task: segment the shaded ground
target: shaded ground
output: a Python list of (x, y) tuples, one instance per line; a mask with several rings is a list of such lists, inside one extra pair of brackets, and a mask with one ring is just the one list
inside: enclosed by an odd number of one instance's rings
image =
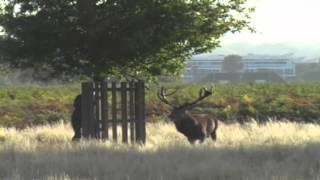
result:
[(133, 150), (124, 150), (116, 151), (108, 149), (94, 147), (86, 147), (82, 149), (62, 151), (52, 151), (48, 149), (40, 153), (7, 151), (1, 153), (1, 179), (77, 179), (153, 179), (157, 180), (166, 179), (178, 180), (187, 179), (199, 179), (203, 180), (210, 179), (290, 179), (315, 179), (320, 178), (320, 145), (316, 144), (310, 144), (303, 147), (278, 146), (231, 149), (207, 149), (206, 147), (194, 148), (172, 148), (150, 153), (144, 153)]

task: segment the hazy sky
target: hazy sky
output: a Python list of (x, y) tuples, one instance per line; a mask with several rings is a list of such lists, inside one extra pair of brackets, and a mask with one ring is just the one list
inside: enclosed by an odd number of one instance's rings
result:
[(252, 34), (248, 32), (243, 32), (235, 34), (227, 34), (223, 39), (223, 44), (228, 44), (234, 42), (249, 42), (254, 44), (265, 43), (281, 43), (285, 42), (302, 43), (311, 44), (316, 43), (320, 43), (320, 0), (255, 0), (256, 10), (252, 17), (252, 24), (258, 33)]
[(252, 16), (252, 25), (257, 31), (254, 35), (249, 32), (243, 32), (235, 34), (228, 33), (223, 39), (222, 45), (237, 42), (248, 42), (253, 44), (266, 43), (286, 43), (291, 42), (295, 43), (316, 44), (316, 43), (320, 44), (320, 0), (249, 0), (256, 8), (256, 12)]

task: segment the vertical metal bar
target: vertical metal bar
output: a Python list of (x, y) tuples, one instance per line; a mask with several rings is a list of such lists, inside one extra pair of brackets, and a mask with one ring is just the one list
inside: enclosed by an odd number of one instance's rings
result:
[(94, 138), (100, 139), (100, 131), (101, 115), (101, 105), (100, 107), (101, 97), (100, 95), (101, 91), (101, 81), (96, 81), (95, 84), (95, 89), (94, 87), (95, 93), (95, 99), (94, 97), (95, 103), (94, 101), (95, 108), (95, 112), (94, 125), (93, 123), (94, 129)]
[(92, 81), (90, 84), (89, 82), (88, 93), (89, 91), (87, 98), (88, 96), (88, 122), (89, 134), (89, 138), (93, 138), (95, 137), (94, 124), (95, 119), (94, 116), (94, 84)]
[(117, 99), (116, 94), (117, 96), (116, 89), (116, 82), (112, 82), (112, 124), (113, 140), (116, 141), (117, 141)]
[(106, 82), (102, 82), (101, 87), (101, 105), (102, 127), (102, 138), (104, 139), (108, 139), (109, 135), (108, 130), (108, 96), (107, 91), (108, 83)]
[(86, 83), (82, 83), (81, 108), (81, 113), (82, 127), (82, 131), (83, 137), (88, 138), (92, 135), (92, 127), (93, 109), (92, 105), (93, 95), (93, 84), (92, 82), (88, 82)]
[(88, 125), (89, 116), (88, 118), (88, 107), (87, 109), (88, 103), (88, 93), (89, 95), (88, 88), (88, 83), (82, 83), (81, 86), (82, 86), (81, 89), (81, 121), (82, 131), (82, 135), (84, 138), (88, 138), (89, 134)]
[(128, 143), (128, 138), (127, 117), (127, 83), (125, 82), (121, 82), (121, 111), (122, 127), (122, 142), (124, 143)]
[(130, 128), (130, 139), (131, 143), (134, 143), (135, 141), (135, 117), (134, 96), (135, 88), (134, 90), (135, 84), (133, 80), (131, 83), (130, 81), (129, 88), (129, 109), (130, 113), (129, 111)]
[(146, 130), (145, 113), (145, 86), (144, 81), (139, 81), (139, 85), (140, 89), (139, 94), (140, 92), (140, 108), (141, 118), (140, 116), (141, 120), (141, 133), (142, 143), (145, 144), (146, 142)]
[(136, 84), (135, 98), (136, 102), (135, 101), (136, 117), (136, 141), (140, 143), (145, 143), (145, 117), (144, 112), (145, 114), (144, 105), (144, 85), (143, 81), (138, 81)]

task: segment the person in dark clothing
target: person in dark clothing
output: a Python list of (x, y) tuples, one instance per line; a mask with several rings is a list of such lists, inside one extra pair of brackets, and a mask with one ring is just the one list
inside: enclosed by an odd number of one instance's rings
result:
[(71, 124), (74, 131), (74, 135), (72, 139), (74, 141), (80, 140), (81, 136), (81, 94), (79, 95), (77, 95), (73, 103), (74, 109), (74, 110), (71, 117)]

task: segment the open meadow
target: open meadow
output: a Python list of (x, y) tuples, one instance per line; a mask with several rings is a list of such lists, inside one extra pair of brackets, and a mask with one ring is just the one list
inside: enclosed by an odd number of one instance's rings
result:
[[(317, 0), (303, 1), (241, 0), (0, 0), (0, 180), (320, 180), (320, 43), (318, 21), (320, 17)], [(130, 138), (129, 143), (122, 143)]]
[(147, 142), (145, 146), (113, 144), (109, 142), (83, 141), (76, 143), (70, 141), (73, 134), (69, 124), (59, 123), (55, 125), (50, 125), (29, 128), (22, 130), (17, 130), (13, 128), (0, 128), (0, 179), (9, 180), (31, 179), (58, 180), (80, 179), (85, 180), (93, 179), (132, 180), (144, 179), (149, 180), (183, 180), (187, 179), (198, 180), (231, 180), (239, 180), (243, 179), (250, 180), (264, 179), (281, 180), (310, 179), (320, 179), (320, 126), (315, 124), (307, 124), (287, 122), (269, 122), (263, 125), (252, 122), (242, 125), (235, 123), (229, 125), (221, 123), (218, 132), (218, 139), (215, 143), (208, 139), (202, 145), (190, 145), (184, 137), (177, 133), (173, 125), (169, 123), (160, 122), (147, 124)]

